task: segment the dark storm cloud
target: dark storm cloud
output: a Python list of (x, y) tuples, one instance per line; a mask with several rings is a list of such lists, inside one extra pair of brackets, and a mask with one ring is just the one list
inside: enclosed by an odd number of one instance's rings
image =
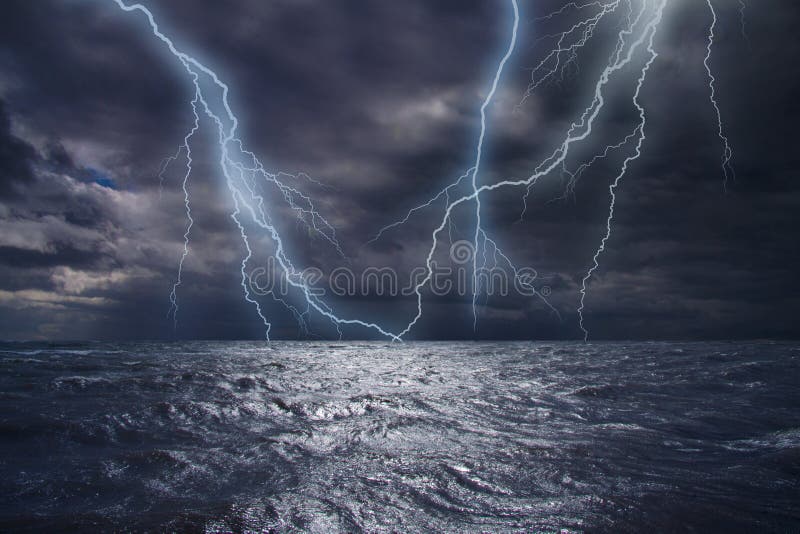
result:
[[(162, 159), (173, 152), (190, 123), (189, 86), (171, 57), (147, 35), (142, 18), (123, 14), (110, 2), (14, 2), (3, 7), (0, 59), (0, 226), (0, 312), (4, 317), (0, 337), (158, 337), (172, 335), (165, 315), (184, 231), (180, 160), (166, 173), (162, 192), (156, 175)], [(440, 209), (432, 209), (411, 220), (406, 232), (392, 231), (376, 246), (362, 247), (372, 234), (466, 170), (477, 130), (477, 109), (510, 26), (506, 2), (382, 2), (283, 0), (271, 2), (148, 2), (164, 28), (187, 49), (215, 67), (233, 87), (232, 99), (249, 146), (271, 169), (308, 173), (327, 187), (298, 181), (334, 225), (355, 266), (394, 266), (406, 273), (423, 262)], [(587, 299), (587, 319), (596, 337), (797, 336), (797, 327), (788, 319), (799, 307), (792, 285), (797, 263), (798, 156), (793, 123), (800, 115), (796, 101), (798, 81), (791, 68), (800, 53), (794, 34), (798, 8), (770, 0), (748, 9), (749, 43), (739, 34), (737, 6), (722, 5), (713, 65), (718, 79), (718, 95), (734, 149), (738, 180), (723, 194), (716, 132), (703, 65), (708, 14), (702, 2), (675, 3), (658, 39), (660, 55), (642, 95), (649, 112), (646, 152), (621, 185), (615, 231)], [(485, 218), (495, 237), (521, 265), (534, 266), (546, 279), (562, 322), (536, 299), (490, 299), (477, 335), (489, 338), (575, 337), (579, 284), (605, 227), (609, 185), (620, 165), (616, 155), (584, 174), (574, 196), (560, 201), (564, 183), (555, 175), (534, 190), (524, 222), (519, 222), (522, 190), (504, 191), (485, 199)], [(558, 143), (586, 103), (615, 28), (604, 27), (576, 70), (561, 82), (544, 88), (516, 109), (547, 39), (564, 22), (535, 20), (564, 2), (522, 2), (522, 38), (491, 112), (484, 182), (527, 175)], [(228, 214), (231, 207), (216, 171), (212, 133), (196, 137), (192, 206), (196, 224), (180, 296), (184, 303), (178, 336), (260, 337), (260, 322), (240, 296), (238, 271), (242, 248)], [(428, 338), (472, 337), (468, 298), (430, 299), (429, 315), (416, 334)], [(576, 152), (574, 167), (607, 140), (624, 138), (632, 126), (629, 79), (615, 87), (608, 114), (598, 125), (597, 142)], [(297, 224), (288, 210), (277, 216), (299, 262), (329, 271), (343, 262)], [(337, 301), (348, 314), (392, 318), (399, 324), (415, 309), (413, 300), (372, 297)], [(297, 335), (291, 316), (265, 303), (280, 335)], [(463, 235), (470, 224), (464, 212), (455, 218)]]
[(30, 183), (33, 179), (32, 165), (36, 155), (35, 150), (27, 143), (12, 134), (10, 120), (6, 111), (4, 102), (0, 99), (0, 196), (5, 197), (15, 193), (18, 186)]

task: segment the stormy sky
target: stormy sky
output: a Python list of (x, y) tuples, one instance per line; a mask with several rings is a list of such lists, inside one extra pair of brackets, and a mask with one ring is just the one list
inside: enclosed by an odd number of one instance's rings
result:
[[(137, 15), (124, 14), (109, 0), (13, 0), (4, 4), (0, 37), (0, 339), (262, 338), (265, 330), (252, 305), (242, 299), (240, 267), (245, 248), (230, 214), (233, 204), (220, 175), (213, 128), (203, 128), (193, 140), (194, 168), (189, 187), (195, 223), (181, 287), (177, 330), (166, 313), (186, 230), (180, 161), (158, 176), (163, 159), (174, 153), (192, 123), (190, 81)], [(441, 204), (424, 211), (374, 244), (366, 244), (377, 230), (429, 198), (470, 167), (479, 124), (478, 111), (510, 32), (511, 8), (503, 0), (361, 0), (242, 0), (235, 2), (144, 1), (179, 45), (212, 67), (231, 85), (231, 102), (241, 121), (241, 136), (272, 172), (307, 173), (312, 179), (292, 178), (336, 229), (348, 262), (277, 206), (275, 210), (296, 262), (328, 273), (337, 268), (393, 267), (402, 275), (424, 264), (432, 229), (441, 221)], [(717, 1), (719, 22), (713, 60), (720, 109), (734, 153), (735, 180), (723, 191), (720, 142), (703, 62), (710, 14), (700, 0), (671, 0), (656, 42), (659, 54), (641, 94), (649, 115), (643, 156), (632, 165), (619, 190), (614, 230), (587, 295), (586, 320), (594, 339), (692, 339), (798, 337), (800, 300), (796, 287), (800, 152), (797, 147), (800, 46), (796, 36), (800, 12), (792, 1), (762, 0), (748, 5), (743, 35), (737, 1)], [(505, 190), (484, 199), (485, 226), (518, 266), (534, 267), (560, 317), (537, 298), (513, 296), (482, 298), (477, 331), (473, 331), (470, 295), (426, 296), (426, 312), (410, 339), (576, 339), (580, 282), (605, 231), (610, 185), (622, 160), (615, 155), (587, 170), (571, 195), (564, 196), (565, 177), (556, 172), (534, 189), (522, 221), (522, 190)], [(520, 40), (489, 113), (483, 183), (527, 175), (556, 147), (587, 104), (619, 27), (603, 25), (592, 43), (564, 73), (520, 104), (534, 67), (554, 45), (550, 35), (575, 23), (570, 16), (540, 19), (565, 2), (521, 0)], [(636, 73), (633, 69), (610, 88), (609, 107), (594, 135), (569, 161), (573, 169), (630, 131), (636, 117), (630, 101)], [(366, 317), (400, 330), (415, 312), (415, 299), (367, 293), (329, 301), (346, 317)], [(266, 297), (262, 302), (276, 337), (302, 337), (292, 313)], [(311, 315), (310, 330), (323, 338), (338, 335), (324, 319)], [(470, 238), (470, 219), (462, 212), (454, 219), (456, 239)], [(267, 239), (253, 243), (265, 250), (246, 266), (253, 270), (270, 254)], [(370, 331), (345, 327), (345, 338), (372, 338)]]

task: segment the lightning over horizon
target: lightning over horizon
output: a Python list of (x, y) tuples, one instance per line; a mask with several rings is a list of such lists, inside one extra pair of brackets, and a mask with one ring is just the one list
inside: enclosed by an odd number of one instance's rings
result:
[[(526, 171), (526, 177), (489, 180), (485, 167), (487, 139), (492, 135), (491, 111), (506, 70), (518, 46), (521, 16), (518, 0), (509, 0), (510, 19), (504, 48), (478, 109), (479, 130), (464, 173), (406, 212), (405, 216), (373, 232), (367, 246), (380, 240), (387, 232), (400, 232), (409, 220), (424, 211), (436, 213), (423, 263), (424, 274), (413, 286), (415, 310), (403, 326), (389, 326), (378, 321), (345, 316), (315, 293), (292, 257), (290, 242), (277, 225), (278, 205), (294, 214), (313, 236), (317, 236), (344, 261), (349, 261), (331, 222), (323, 216), (312, 197), (291, 182), (311, 177), (268, 170), (238, 132), (239, 119), (229, 103), (231, 88), (213, 69), (186, 52), (161, 30), (152, 12), (143, 4), (112, 0), (124, 12), (144, 15), (151, 35), (165, 46), (191, 84), (193, 96), (189, 103), (194, 121), (174, 156), (167, 157), (158, 173), (160, 184), (169, 165), (186, 160), (181, 186), (187, 223), (183, 237), (183, 249), (169, 299), (169, 313), (177, 330), (179, 309), (178, 298), (194, 223), (189, 192), (193, 161), (192, 140), (197, 131), (209, 123), (215, 131), (218, 166), (234, 209), (230, 214), (245, 250), (240, 266), (243, 299), (253, 306), (264, 327), (267, 340), (273, 325), (258, 298), (253, 294), (247, 269), (255, 254), (255, 243), (269, 242), (270, 254), (295, 294), (290, 299), (270, 292), (272, 299), (292, 314), (305, 334), (309, 333), (308, 319), (313, 312), (327, 320), (342, 337), (342, 327), (359, 327), (395, 341), (403, 340), (425, 316), (424, 293), (434, 274), (434, 260), (446, 237), (452, 245), (455, 210), (470, 209), (472, 331), (477, 331), (482, 290), (479, 274), (493, 260), (495, 268), (501, 263), (560, 320), (562, 314), (530, 280), (524, 280), (512, 256), (500, 248), (497, 237), (489, 232), (484, 221), (489, 206), (481, 201), (497, 191), (519, 191), (522, 221), (529, 210), (528, 201), (541, 181), (560, 174), (568, 178), (562, 199), (578, 194), (578, 183), (590, 168), (601, 159), (623, 158), (607, 190), (609, 197), (604, 233), (583, 276), (579, 278), (579, 302), (575, 314), (585, 342), (590, 338), (585, 315), (590, 285), (600, 266), (600, 258), (612, 238), (619, 188), (643, 152), (646, 140), (647, 106), (641, 94), (658, 55), (656, 39), (671, 0), (600, 0), (586, 3), (570, 2), (539, 20), (555, 21), (567, 16), (580, 16), (562, 32), (538, 38), (555, 40), (554, 46), (531, 70), (531, 79), (515, 108), (517, 112), (545, 86), (563, 81), (570, 69), (577, 68), (580, 53), (601, 33), (612, 27), (615, 37), (608, 58), (593, 85), (588, 101), (559, 139), (555, 149)], [(718, 17), (711, 0), (706, 0), (711, 16), (704, 64), (709, 80), (710, 100), (717, 120), (718, 134), (724, 145), (722, 164), (725, 189), (733, 173), (731, 148), (723, 124), (711, 62)], [(597, 125), (615, 110), (613, 102), (623, 91), (637, 122), (613, 142), (598, 142)]]
[[(144, 14), (154, 35), (165, 44), (190, 77), (195, 90), (196, 99), (200, 102), (208, 118), (216, 125), (219, 137), (220, 159), (219, 163), (234, 204), (234, 210), (231, 217), (238, 228), (247, 253), (241, 262), (242, 286), (245, 300), (253, 304), (265, 327), (265, 337), (269, 339), (271, 324), (264, 314), (258, 301), (252, 297), (248, 284), (246, 266), (253, 253), (247, 231), (241, 217), (243, 210), (250, 215), (250, 221), (265, 231), (274, 244), (274, 256), (285, 274), (289, 284), (300, 292), (307, 305), (306, 311), (300, 314), (292, 305), (288, 308), (300, 319), (312, 308), (335, 324), (338, 329), (342, 325), (356, 325), (375, 330), (381, 334), (395, 340), (400, 338), (374, 323), (357, 319), (344, 319), (337, 316), (330, 307), (315, 296), (289, 258), (282, 239), (264, 205), (264, 199), (248, 180), (259, 176), (277, 187), (290, 207), (299, 213), (300, 220), (307, 224), (341, 253), (341, 248), (336, 238), (334, 229), (316, 210), (309, 197), (281, 181), (281, 174), (268, 173), (253, 152), (246, 150), (236, 135), (239, 122), (228, 101), (229, 88), (214, 71), (193, 57), (178, 50), (173, 41), (161, 32), (151, 11), (141, 4), (127, 4), (121, 0), (113, 0), (125, 12), (137, 11)], [(218, 100), (224, 112), (215, 111), (203, 86), (204, 81), (222, 92)], [(180, 274), (186, 252), (181, 260), (178, 277), (170, 298), (174, 315), (178, 316), (175, 291), (180, 282)], [(305, 207), (296, 205), (294, 198), (298, 197), (306, 203)], [(187, 217), (192, 218), (187, 206)], [(188, 144), (191, 133), (186, 138)]]
[[(717, 24), (717, 15), (712, 0), (706, 0), (712, 19), (708, 33), (707, 53), (704, 59), (704, 63), (709, 79), (709, 98), (717, 119), (717, 134), (723, 144), (723, 153), (721, 157), (721, 165), (724, 177), (723, 188), (727, 193), (728, 182), (731, 177), (735, 177), (735, 173), (731, 161), (733, 157), (733, 152), (728, 138), (725, 132), (720, 108), (716, 98), (716, 79), (710, 64), (715, 38), (715, 31)], [(743, 36), (746, 38), (744, 22), (744, 4), (740, 4), (740, 12)]]

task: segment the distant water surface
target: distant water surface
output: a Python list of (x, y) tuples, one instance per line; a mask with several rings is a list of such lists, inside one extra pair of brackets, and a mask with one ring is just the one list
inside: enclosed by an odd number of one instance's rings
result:
[(572, 531), (604, 532), (689, 531), (800, 531), (800, 344), (763, 342), (749, 343), (259, 343), (195, 342), (187, 343), (66, 344), (0, 343), (0, 530), (355, 531), (381, 532), (438, 531), (467, 532)]

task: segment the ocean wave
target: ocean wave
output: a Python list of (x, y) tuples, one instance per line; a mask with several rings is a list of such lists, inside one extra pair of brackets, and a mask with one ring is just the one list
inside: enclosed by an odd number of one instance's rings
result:
[(791, 344), (645, 344), (405, 343), (235, 343), (195, 342), (11, 347), (18, 351), (44, 350), (35, 356), (3, 353), (0, 377), (0, 529), (57, 530), (60, 526), (113, 531), (420, 531), (496, 532), (547, 531), (639, 531), (643, 525), (664, 526), (675, 510), (702, 510), (702, 516), (747, 530), (791, 531), (800, 510), (793, 493), (800, 470), (800, 393), (796, 384), (800, 363)]

